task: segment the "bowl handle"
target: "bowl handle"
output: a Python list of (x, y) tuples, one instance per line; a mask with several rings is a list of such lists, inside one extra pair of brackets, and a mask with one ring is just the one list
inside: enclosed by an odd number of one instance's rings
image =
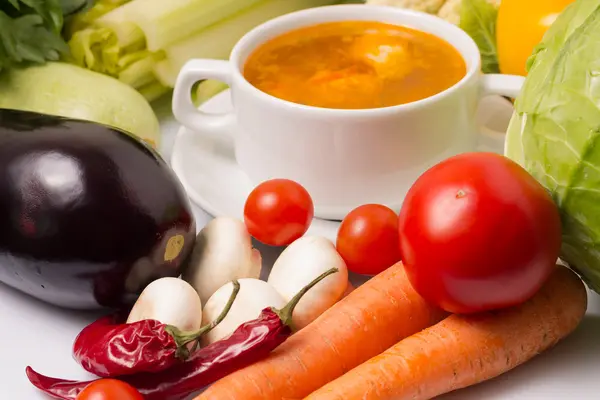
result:
[(192, 97), (192, 89), (195, 83), (202, 80), (212, 79), (220, 81), (230, 86), (232, 73), (231, 65), (228, 61), (207, 59), (195, 59), (189, 61), (184, 65), (179, 74), (175, 86), (173, 96), (172, 107), (173, 113), (177, 121), (192, 131), (205, 135), (211, 136), (221, 140), (226, 136), (231, 136), (234, 131), (235, 116), (232, 112), (223, 114), (212, 114), (201, 111), (193, 104)]
[[(513, 99), (519, 95), (525, 81), (525, 78), (521, 76), (497, 74), (485, 74), (482, 78), (482, 87), (481, 96), (482, 98), (495, 95), (507, 97)], [(483, 151), (492, 151), (503, 155), (506, 133), (503, 131), (498, 131), (483, 125), (478, 127), (480, 135), (479, 146)], [(500, 106), (500, 101), (509, 103), (509, 100), (499, 98), (496, 104)], [(481, 106), (486, 103), (480, 103)], [(504, 108), (506, 105), (502, 103)]]

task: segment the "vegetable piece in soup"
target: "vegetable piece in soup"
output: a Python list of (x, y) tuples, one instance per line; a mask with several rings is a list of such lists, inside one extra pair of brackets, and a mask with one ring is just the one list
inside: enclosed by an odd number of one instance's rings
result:
[(275, 38), (262, 45), (250, 55), (244, 68), (244, 76), (254, 86), (264, 92), (281, 99), (310, 106), (341, 109), (364, 109), (386, 107), (413, 102), (435, 95), (451, 87), (461, 80), (466, 74), (466, 63), (458, 51), (446, 41), (431, 34), (406, 27), (377, 22), (361, 21), (347, 21), (321, 24), (295, 30)]

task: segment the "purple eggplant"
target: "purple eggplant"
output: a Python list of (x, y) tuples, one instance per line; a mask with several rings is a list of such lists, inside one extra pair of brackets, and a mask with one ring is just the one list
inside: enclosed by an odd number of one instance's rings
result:
[(0, 281), (42, 300), (66, 308), (81, 309), (114, 308), (132, 304), (147, 284), (159, 277), (179, 276), (194, 245), (196, 231), (195, 222), (187, 196), (172, 170), (154, 150), (123, 131), (96, 123), (21, 111), (0, 109)]

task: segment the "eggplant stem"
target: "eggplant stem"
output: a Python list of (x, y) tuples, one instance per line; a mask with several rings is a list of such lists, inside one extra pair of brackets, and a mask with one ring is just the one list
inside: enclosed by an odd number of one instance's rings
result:
[(301, 299), (307, 292), (324, 279), (330, 275), (331, 275), (340, 271), (336, 268), (332, 268), (319, 276), (312, 281), (306, 286), (301, 289), (287, 304), (287, 305), (280, 310), (273, 308), (271, 309), (274, 313), (278, 315), (283, 324), (292, 327), (292, 322), (293, 312), (295, 308)]
[[(176, 356), (185, 360), (194, 352), (199, 348), (201, 337), (213, 329), (223, 321), (229, 312), (240, 290), (240, 285), (238, 280), (232, 281), (233, 286), (233, 290), (224, 308), (218, 317), (208, 324), (196, 331), (188, 332), (181, 331), (177, 327), (170, 325), (165, 326), (164, 330), (172, 336), (177, 346)], [(195, 342), (190, 351), (187, 347), (187, 345), (193, 342)]]

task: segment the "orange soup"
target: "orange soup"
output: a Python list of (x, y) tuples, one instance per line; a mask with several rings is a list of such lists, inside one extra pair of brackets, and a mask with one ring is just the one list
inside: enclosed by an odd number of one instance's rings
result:
[(367, 21), (346, 21), (321, 24), (292, 31), (275, 38), (262, 45), (251, 54), (244, 67), (244, 76), (253, 85), (262, 91), (281, 99), (301, 104), (319, 107), (341, 109), (365, 109), (392, 106), (420, 100), (444, 91), (462, 79), (466, 73), (466, 63), (457, 50), (447, 42), (433, 35), (407, 27)]

